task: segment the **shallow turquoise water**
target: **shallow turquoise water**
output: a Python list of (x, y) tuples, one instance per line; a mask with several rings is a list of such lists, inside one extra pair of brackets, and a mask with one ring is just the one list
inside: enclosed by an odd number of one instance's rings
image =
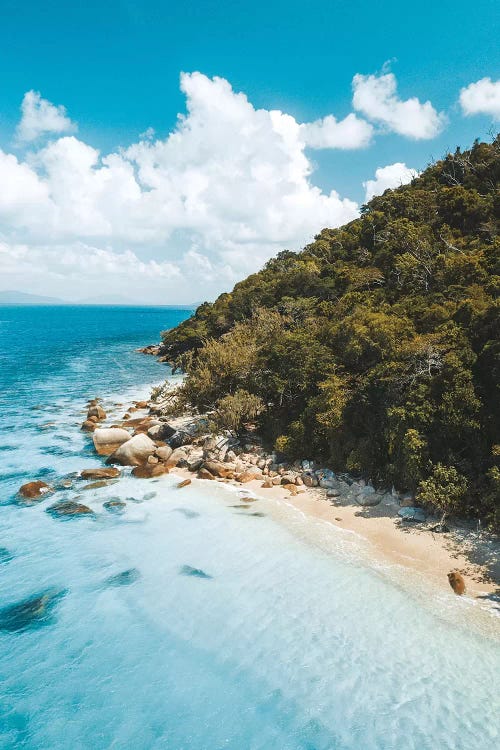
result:
[[(62, 523), (45, 513), (53, 498), (26, 509), (11, 503), (19, 484), (41, 475), (51, 480), (99, 463), (79, 427), (86, 398), (101, 395), (111, 415), (123, 413), (115, 402), (138, 397), (166, 375), (167, 368), (133, 350), (157, 339), (159, 330), (171, 326), (187, 315), (186, 311), (110, 308), (0, 308), (0, 476), (0, 543), (12, 556), (0, 565), (0, 609), (49, 588), (65, 591), (48, 624), (16, 632), (0, 631), (0, 748), (36, 750), (120, 749), (147, 750), (490, 750), (500, 741), (499, 643), (468, 623), (468, 604), (451, 593), (426, 602), (378, 571), (360, 563), (342, 537), (322, 527), (322, 544), (308, 544), (296, 531), (296, 519), (285, 525), (276, 522), (276, 510), (268, 499), (253, 503), (251, 512), (240, 510), (238, 490), (200, 482), (178, 491), (174, 475), (146, 481), (126, 477), (114, 485), (81, 493), (97, 518)], [(103, 501), (115, 495), (127, 500), (125, 514), (112, 516), (103, 509)], [(121, 586), (113, 585), (109, 578), (132, 568), (140, 572)], [(182, 575), (184, 565), (202, 570), (212, 578)]]

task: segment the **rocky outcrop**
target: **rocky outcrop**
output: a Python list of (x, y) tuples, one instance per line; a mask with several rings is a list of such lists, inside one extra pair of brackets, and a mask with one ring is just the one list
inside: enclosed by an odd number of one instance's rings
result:
[(154, 454), (156, 447), (155, 443), (146, 434), (142, 433), (131, 438), (125, 442), (109, 456), (107, 463), (134, 466), (139, 466), (146, 463), (149, 456)]
[(124, 429), (116, 427), (112, 427), (108, 428), (100, 428), (95, 430), (92, 437), (95, 448), (99, 455), (109, 455), (115, 452), (119, 446), (120, 446), (131, 439), (130, 433)]

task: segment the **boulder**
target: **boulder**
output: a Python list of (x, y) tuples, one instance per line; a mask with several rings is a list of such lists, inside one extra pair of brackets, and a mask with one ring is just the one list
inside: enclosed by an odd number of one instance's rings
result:
[(197, 476), (199, 479), (214, 480), (215, 480), (215, 477), (208, 471), (209, 470), (203, 467), (199, 469)]
[(465, 581), (462, 575), (457, 571), (453, 571), (447, 574), (448, 580), (455, 594), (460, 595), (464, 594), (466, 589), (465, 585)]
[(100, 455), (110, 455), (120, 446), (131, 439), (131, 435), (126, 429), (112, 427), (110, 428), (99, 428), (95, 430), (92, 437), (96, 451)]
[(341, 493), (339, 489), (337, 489), (332, 488), (327, 490), (326, 494), (327, 498), (335, 498), (340, 497)]
[(190, 479), (185, 479), (177, 484), (177, 488), (183, 488), (191, 484), (192, 480)]
[(190, 454), (186, 460), (188, 471), (194, 472), (198, 471), (201, 467), (203, 463), (203, 458), (199, 453)]
[(297, 487), (295, 484), (287, 483), (286, 484), (282, 484), (283, 489), (285, 489), (289, 491), (291, 495), (296, 495), (298, 492)]
[(309, 472), (304, 472), (301, 476), (304, 486), (311, 488), (319, 486), (319, 481), (315, 475)]
[(59, 518), (67, 518), (89, 516), (95, 516), (94, 512), (86, 505), (71, 501), (61, 501), (47, 508), (47, 512), (54, 517)]
[(273, 486), (279, 486), (281, 483), (281, 476), (279, 475), (274, 475), (271, 480)]
[(380, 504), (382, 500), (382, 496), (380, 494), (373, 492), (375, 493), (362, 493), (358, 494), (355, 498), (355, 502), (360, 505), (364, 507), (372, 507), (376, 506)]
[(22, 498), (36, 502), (42, 500), (47, 493), (51, 491), (51, 487), (46, 483), (40, 480), (36, 480), (22, 485), (19, 490), (19, 494)]
[(147, 463), (143, 465), (136, 465), (132, 470), (132, 475), (137, 478), (150, 478), (163, 475), (169, 473), (169, 470), (166, 465), (162, 463), (152, 464)]
[(134, 402), (136, 408), (139, 409), (144, 409), (148, 408), (148, 402), (146, 401), (138, 401)]
[(155, 453), (156, 447), (153, 441), (145, 434), (142, 433), (132, 437), (121, 445), (109, 457), (107, 462), (111, 464), (115, 463), (123, 465), (135, 466), (139, 466), (146, 463), (149, 456)]
[(120, 471), (114, 467), (104, 467), (100, 468), (94, 468), (82, 470), (80, 474), (81, 478), (86, 480), (91, 479), (109, 479), (117, 477), (120, 475)]
[(398, 516), (402, 518), (403, 520), (413, 522), (425, 522), (426, 518), (425, 512), (420, 508), (411, 506), (413, 507), (407, 507), (401, 508), (398, 512)]
[(267, 489), (273, 487), (273, 485), (272, 481), (268, 479), (262, 483), (261, 488)]
[(82, 423), (81, 427), (81, 431), (92, 432), (97, 428), (97, 426), (96, 422), (89, 420), (87, 420)]
[(165, 462), (169, 459), (173, 452), (172, 448), (166, 445), (156, 448), (155, 454), (161, 462)]
[(174, 467), (186, 461), (188, 452), (183, 446), (172, 451), (171, 455), (169, 457), (166, 461), (166, 465), (170, 468)]
[(213, 461), (205, 461), (204, 466), (210, 473), (216, 477), (223, 478), (233, 478), (234, 474), (233, 466), (231, 469), (228, 465), (221, 462), (211, 460)]
[(151, 426), (148, 431), (148, 435), (155, 440), (167, 440), (175, 434), (176, 430), (167, 423), (161, 422), (163, 423), (158, 423)]
[(88, 420), (92, 417), (97, 417), (99, 421), (106, 419), (106, 413), (102, 407), (98, 404), (95, 404), (88, 409), (87, 418)]
[(236, 476), (237, 481), (240, 483), (245, 483), (259, 479), (262, 479), (262, 475), (260, 471), (254, 470), (248, 470)]
[(174, 449), (178, 448), (185, 445), (191, 444), (194, 438), (188, 433), (184, 431), (178, 430), (171, 437), (167, 438), (169, 445)]

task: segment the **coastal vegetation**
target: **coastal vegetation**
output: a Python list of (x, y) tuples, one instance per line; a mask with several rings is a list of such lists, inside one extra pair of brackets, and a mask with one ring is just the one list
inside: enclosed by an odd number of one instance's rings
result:
[(177, 407), (212, 413), (215, 427), (238, 433), (252, 420), (265, 444), (290, 458), (319, 458), (336, 471), (346, 471), (375, 483), (411, 493), (432, 509), (480, 518), (493, 527), (500, 527), (500, 356), (498, 298), (500, 263), (500, 135), (491, 143), (476, 142), (468, 152), (458, 149), (432, 165), (410, 183), (371, 199), (358, 219), (338, 229), (323, 229), (301, 253), (284, 251), (214, 302), (200, 305), (192, 317), (162, 335), (161, 355), (187, 374), (179, 391)]

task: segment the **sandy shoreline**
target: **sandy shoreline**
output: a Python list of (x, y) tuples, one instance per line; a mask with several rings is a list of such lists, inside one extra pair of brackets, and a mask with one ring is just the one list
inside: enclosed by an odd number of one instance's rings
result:
[[(494, 599), (495, 593), (499, 592), (498, 578), (494, 577), (496, 571), (491, 569), (493, 560), (498, 554), (498, 543), (486, 537), (480, 538), (472, 532), (452, 532), (445, 534), (436, 534), (425, 528), (398, 524), (397, 503), (390, 506), (382, 504), (371, 508), (364, 508), (341, 500), (333, 504), (326, 496), (326, 491), (318, 488), (303, 488), (303, 493), (292, 495), (280, 485), (264, 490), (260, 479), (243, 484), (233, 481), (228, 482), (243, 491), (250, 490), (255, 496), (269, 500), (282, 501), (311, 518), (320, 519), (348, 532), (353, 532), (368, 543), (371, 555), (380, 562), (399, 565), (408, 568), (424, 577), (434, 585), (449, 593), (450, 589), (446, 574), (452, 570), (460, 570), (466, 579), (468, 597)], [(189, 470), (177, 467), (170, 471), (183, 479), (196, 479)], [(481, 563), (471, 560), (468, 554), (473, 554)]]
[[(280, 484), (264, 489), (262, 478), (242, 483), (229, 479), (216, 479), (217, 483), (230, 484), (263, 500), (274, 500), (278, 506), (291, 508), (303, 514), (309, 519), (316, 519), (330, 524), (346, 532), (351, 532), (364, 541), (370, 557), (383, 565), (397, 565), (412, 572), (446, 593), (451, 591), (446, 574), (453, 570), (459, 570), (465, 578), (468, 597), (484, 601), (500, 612), (500, 566), (498, 540), (486, 533), (479, 533), (464, 524), (454, 526), (449, 533), (434, 533), (423, 524), (402, 523), (397, 514), (399, 509), (398, 502), (387, 497), (377, 506), (363, 507), (344, 497), (328, 498), (324, 489), (317, 488), (297, 487), (298, 494), (292, 494)], [(170, 469), (170, 474), (175, 474), (181, 480), (189, 479), (198, 482), (206, 482), (211, 480), (198, 479), (196, 473), (177, 466)], [(134, 409), (134, 418), (149, 417), (149, 409)], [(120, 404), (120, 411), (125, 408), (125, 404)]]

